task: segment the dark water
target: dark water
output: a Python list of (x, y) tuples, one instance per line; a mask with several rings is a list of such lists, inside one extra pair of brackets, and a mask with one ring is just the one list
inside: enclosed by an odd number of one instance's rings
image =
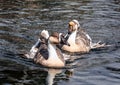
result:
[[(120, 85), (120, 1), (118, 0), (0, 0), (0, 85), (53, 85), (67, 85)], [(66, 33), (67, 31), (67, 26), (68, 22), (73, 19), (78, 19), (82, 27), (87, 31), (92, 38), (95, 43), (100, 40), (108, 44), (112, 44), (113, 46), (107, 48), (94, 50), (87, 54), (74, 56), (75, 59), (68, 63), (71, 68), (67, 69), (52, 69), (44, 68), (39, 65), (36, 65), (33, 61), (22, 58), (17, 54), (25, 51), (29, 51), (32, 45), (37, 41), (39, 33), (44, 29), (51, 31), (49, 32), (56, 31)]]

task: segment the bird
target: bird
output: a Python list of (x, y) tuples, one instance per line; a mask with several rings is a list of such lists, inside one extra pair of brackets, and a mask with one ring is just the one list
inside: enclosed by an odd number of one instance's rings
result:
[(54, 32), (48, 37), (47, 42), (45, 45), (47, 46), (42, 45), (42, 47), (39, 47), (38, 51), (33, 59), (35, 63), (40, 64), (46, 67), (53, 67), (57, 68), (64, 67), (65, 66), (65, 62), (64, 57), (61, 51), (57, 46), (61, 41), (61, 33), (55, 32)]
[(75, 19), (71, 21), (70, 20), (68, 28), (68, 32), (64, 37), (69, 44), (70, 45), (62, 45), (61, 49), (67, 52), (74, 53), (76, 52), (79, 53), (77, 52), (82, 53), (87, 53), (92, 49), (99, 48), (100, 47), (104, 47), (105, 45), (105, 43), (101, 44), (100, 44), (99, 40), (97, 43), (93, 43), (92, 40), (92, 39), (84, 29), (82, 29), (78, 21), (79, 20), (75, 20)]

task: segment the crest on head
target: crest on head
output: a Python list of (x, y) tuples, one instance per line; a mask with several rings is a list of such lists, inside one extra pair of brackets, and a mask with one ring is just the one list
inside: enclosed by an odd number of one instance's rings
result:
[(80, 25), (78, 21), (79, 20), (77, 20), (73, 19), (75, 20), (71, 20), (78, 25), (79, 28), (80, 26)]

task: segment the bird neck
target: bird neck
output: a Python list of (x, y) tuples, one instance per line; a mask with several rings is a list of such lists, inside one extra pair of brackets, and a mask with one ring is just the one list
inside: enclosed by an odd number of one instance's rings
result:
[(75, 44), (76, 34), (77, 34), (77, 30), (73, 32), (72, 33), (69, 37), (68, 40), (69, 45), (70, 44)]
[(58, 58), (56, 50), (56, 45), (51, 43), (48, 41), (48, 46), (49, 58), (54, 58), (52, 57), (57, 58)]

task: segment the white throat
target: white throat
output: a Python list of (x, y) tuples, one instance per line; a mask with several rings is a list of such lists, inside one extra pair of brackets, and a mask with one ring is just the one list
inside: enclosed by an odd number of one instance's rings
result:
[(49, 59), (54, 59), (58, 58), (56, 50), (56, 46), (53, 44), (51, 44), (48, 40), (48, 49), (49, 55)]
[(73, 32), (72, 33), (69, 37), (68, 40), (69, 45), (70, 44), (75, 44), (75, 42), (77, 30)]

